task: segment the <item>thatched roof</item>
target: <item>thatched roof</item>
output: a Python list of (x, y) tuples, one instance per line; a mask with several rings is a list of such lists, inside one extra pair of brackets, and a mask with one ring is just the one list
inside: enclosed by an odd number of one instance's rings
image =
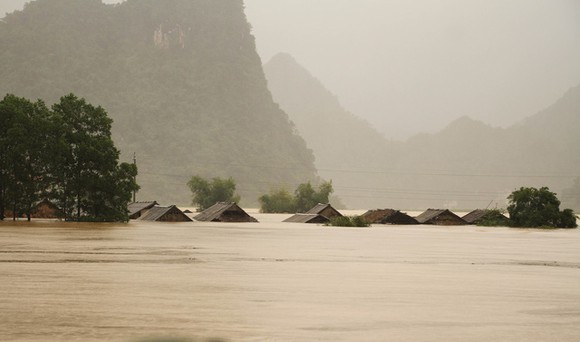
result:
[(213, 222), (258, 222), (257, 220), (248, 214), (240, 207), (236, 203), (224, 202), (219, 202), (197, 215), (193, 218), (198, 221)]
[[(492, 211), (490, 210), (476, 209), (461, 218), (469, 224), (476, 224), (489, 213)], [(506, 216), (498, 212), (497, 211), (498, 218), (502, 218), (506, 220), (508, 219)]]
[(452, 212), (446, 209), (429, 209), (415, 218), (420, 224), (448, 225), (463, 225), (467, 224), (463, 219)]
[(284, 220), (283, 222), (300, 223), (312, 223), (316, 224), (321, 223), (325, 223), (329, 221), (329, 219), (321, 215), (315, 214), (296, 214)]
[(159, 204), (155, 201), (150, 201), (148, 202), (137, 202), (131, 203), (128, 205), (129, 217), (132, 219), (136, 219), (140, 217), (142, 215), (143, 211), (150, 209)]
[(174, 205), (166, 207), (155, 206), (147, 210), (138, 220), (147, 221), (173, 222), (190, 222), (193, 220), (186, 215), (178, 208)]
[(365, 213), (362, 216), (364, 220), (370, 223), (379, 224), (397, 224), (401, 225), (408, 224), (418, 224), (418, 221), (414, 218), (408, 215), (397, 210), (391, 209), (378, 209), (374, 210), (370, 210)]

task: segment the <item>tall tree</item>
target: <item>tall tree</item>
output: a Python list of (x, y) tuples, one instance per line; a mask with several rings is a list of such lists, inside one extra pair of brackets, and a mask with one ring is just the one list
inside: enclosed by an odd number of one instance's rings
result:
[(329, 182), (324, 182), (319, 185), (318, 190), (314, 189), (314, 188), (310, 182), (304, 183), (299, 185), (295, 191), (296, 209), (299, 212), (305, 212), (320, 203), (329, 203), (329, 199), (330, 195), (333, 191), (332, 181), (327, 181)]
[(9, 94), (0, 103), (0, 114), (3, 123), (0, 141), (0, 215), (8, 204), (15, 220), (17, 214), (24, 213), (30, 219), (32, 208), (44, 195), (47, 187), (47, 174), (50, 163), (47, 153), (52, 143), (49, 135), (51, 122), (50, 112), (44, 103), (40, 100), (34, 103), (24, 98), (20, 98)]
[(280, 189), (276, 190), (272, 190), (269, 194), (265, 194), (258, 198), (261, 205), (261, 212), (266, 213), (294, 213), (296, 210), (296, 201), (289, 191), (285, 189)]
[[(56, 194), (66, 219), (115, 220), (126, 220), (126, 204), (130, 199), (131, 192), (138, 187), (133, 181), (137, 171), (134, 166), (123, 165), (118, 166), (119, 151), (115, 147), (111, 137), (111, 129), (112, 121), (102, 107), (96, 107), (77, 97), (72, 93), (61, 98), (59, 102), (52, 107), (62, 134), (58, 141), (58, 154), (56, 158), (59, 162), (55, 172), (57, 179)], [(123, 184), (121, 188), (116, 187)]]
[(187, 184), (193, 195), (192, 204), (197, 206), (198, 210), (204, 210), (218, 202), (240, 202), (240, 196), (236, 194), (236, 182), (231, 178), (225, 179), (217, 177), (209, 181), (199, 176), (194, 176)]
[(262, 195), (259, 199), (261, 206), (261, 211), (265, 213), (276, 213), (305, 212), (309, 210), (319, 203), (329, 203), (331, 193), (333, 192), (332, 181), (326, 181), (328, 182), (323, 182), (318, 186), (318, 190), (315, 189), (310, 182), (299, 184), (292, 197), (286, 189), (281, 189), (272, 191), (268, 194)]
[(136, 165), (127, 163), (122, 163), (109, 172), (105, 172), (99, 177), (95, 177), (89, 187), (89, 193), (87, 197), (87, 202), (84, 208), (88, 215), (95, 220), (102, 221), (125, 221), (128, 219), (127, 214), (127, 203), (131, 202), (133, 191), (139, 190), (139, 186), (134, 182), (137, 175), (137, 169)]
[(551, 192), (546, 186), (539, 189), (531, 187), (523, 187), (513, 192), (508, 198), (509, 202), (508, 210), (512, 224), (517, 227), (545, 227), (576, 228), (576, 219), (572, 210), (568, 209), (560, 212), (560, 202), (555, 193)]

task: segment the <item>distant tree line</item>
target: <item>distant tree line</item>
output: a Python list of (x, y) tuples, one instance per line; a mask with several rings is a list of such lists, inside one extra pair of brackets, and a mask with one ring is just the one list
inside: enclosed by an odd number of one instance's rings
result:
[(331, 181), (325, 181), (320, 184), (316, 190), (310, 182), (300, 184), (295, 190), (293, 196), (285, 189), (272, 190), (269, 194), (262, 195), (259, 199), (261, 206), (261, 211), (264, 213), (303, 213), (309, 210), (319, 203), (329, 203), (329, 198), (334, 190)]
[(125, 163), (118, 164), (119, 153), (111, 138), (111, 129), (112, 121), (102, 107), (96, 107), (72, 94), (63, 97), (49, 109), (41, 99), (35, 102), (9, 94), (0, 103), (0, 219), (3, 220), (6, 212), (11, 211), (13, 219), (24, 214), (30, 219), (34, 206), (41, 200), (48, 199), (58, 206), (62, 219), (74, 221), (128, 221), (127, 204), (131, 199), (132, 192), (139, 188), (135, 181), (137, 170), (136, 165)]
[(192, 192), (192, 205), (196, 206), (199, 211), (202, 211), (210, 207), (219, 202), (240, 202), (240, 196), (236, 194), (236, 183), (232, 178), (224, 179), (216, 177), (211, 180), (205, 179), (199, 176), (193, 176), (187, 184)]
[[(333, 191), (332, 181), (324, 181), (316, 188), (309, 182), (300, 184), (295, 190), (293, 195), (287, 190), (282, 188), (263, 195), (258, 199), (261, 204), (261, 212), (266, 213), (288, 213), (305, 212), (320, 203), (329, 203), (329, 198)], [(197, 175), (192, 177), (187, 184), (192, 193), (192, 205), (196, 206), (198, 210), (203, 211), (218, 202), (239, 202), (241, 198), (236, 192), (236, 183), (234, 179), (216, 177), (210, 180)]]

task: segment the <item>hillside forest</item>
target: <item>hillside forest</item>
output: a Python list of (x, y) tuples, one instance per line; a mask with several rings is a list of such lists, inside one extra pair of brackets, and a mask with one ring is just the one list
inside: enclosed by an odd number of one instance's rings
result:
[(129, 0), (117, 5), (105, 5), (99, 0), (37, 0), (27, 4), (24, 9), (7, 15), (0, 24), (0, 93), (55, 103), (64, 94), (73, 93), (106, 109), (113, 121), (112, 133), (122, 161), (132, 161), (135, 152), (140, 172), (137, 182), (142, 186), (137, 199), (189, 205), (191, 199), (186, 182), (193, 176), (234, 178), (239, 185), (238, 191), (247, 204), (257, 203), (258, 196), (281, 184), (293, 187), (306, 181), (318, 181), (313, 155), (286, 115), (272, 99), (245, 15), (242, 0), (217, 1), (213, 0)]

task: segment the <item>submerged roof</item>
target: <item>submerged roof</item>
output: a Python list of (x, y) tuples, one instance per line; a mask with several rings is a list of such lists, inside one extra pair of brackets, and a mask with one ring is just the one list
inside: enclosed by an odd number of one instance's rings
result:
[(151, 208), (140, 217), (139, 220), (148, 221), (163, 221), (182, 222), (193, 221), (178, 208), (174, 205), (166, 207), (156, 206)]
[(306, 214), (319, 214), (323, 211), (332, 206), (329, 204), (324, 204), (320, 203), (316, 205), (308, 211), (307, 210)]
[(463, 219), (452, 212), (446, 209), (428, 209), (423, 213), (416, 217), (415, 218), (419, 223), (424, 224), (429, 224), (436, 223), (437, 219), (441, 217), (447, 217), (447, 223), (451, 223), (459, 225), (467, 223)]
[(130, 217), (135, 215), (144, 210), (149, 209), (159, 204), (155, 201), (150, 201), (148, 202), (138, 202), (130, 203), (128, 206), (129, 215)]
[(334, 208), (329, 204), (324, 204), (320, 203), (318, 204), (308, 211), (305, 213), (307, 214), (322, 215), (329, 219), (336, 216), (343, 216), (339, 211)]
[[(470, 224), (474, 224), (481, 220), (482, 218), (492, 211), (488, 209), (476, 209), (462, 217), (463, 220)], [(507, 217), (501, 213), (497, 212), (497, 216), (503, 218), (507, 220)]]
[(398, 210), (392, 209), (377, 209), (375, 210), (370, 210), (363, 214), (362, 216), (366, 221), (370, 223), (385, 224), (418, 224), (416, 219)]
[(230, 202), (219, 202), (208, 208), (193, 218), (198, 221), (215, 222), (257, 222), (257, 220), (248, 214), (240, 207), (236, 203)]
[(296, 214), (284, 220), (283, 222), (300, 223), (325, 223), (329, 221), (329, 219), (321, 215), (317, 214)]

